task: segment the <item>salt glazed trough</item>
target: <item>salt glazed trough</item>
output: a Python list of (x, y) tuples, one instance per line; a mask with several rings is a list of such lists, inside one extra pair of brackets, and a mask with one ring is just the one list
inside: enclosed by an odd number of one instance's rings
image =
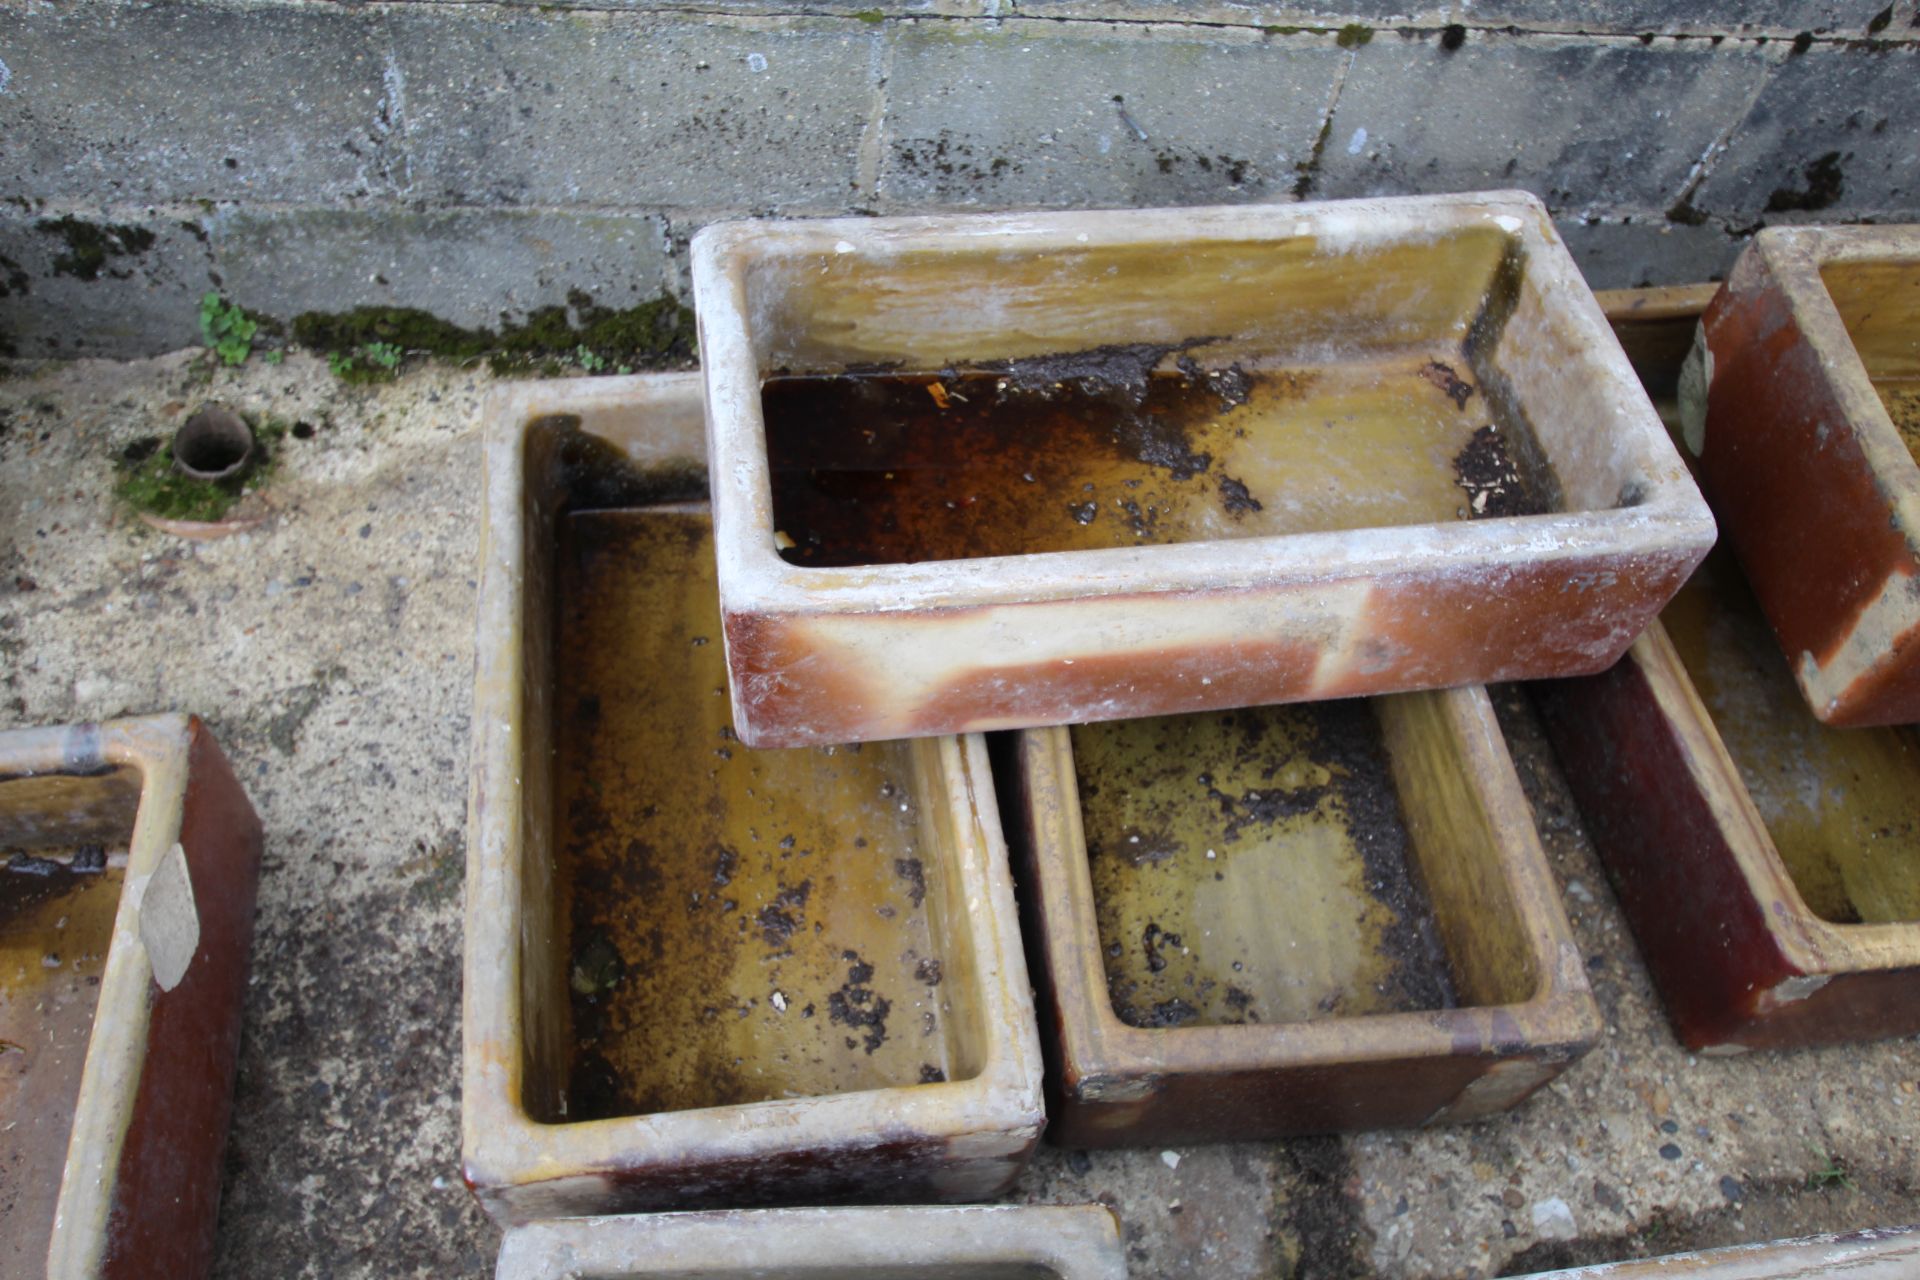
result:
[(1599, 1015), (1487, 693), (1471, 688), (1025, 731), (1002, 772), (1014, 774), (1010, 824), (1025, 852), (1027, 925), (1047, 1007), (1050, 1136), (1071, 1146), (1102, 1146), (1243, 1140), (1478, 1119), (1518, 1103), (1584, 1053), (1600, 1034)]
[(527, 383), (497, 390), (489, 403), (466, 924), (463, 1145), (466, 1179), (502, 1223), (607, 1212), (873, 1200), (903, 1203), (991, 1198), (1019, 1173), (1043, 1126), (1040, 1050), (991, 774), (979, 736), (774, 751), (753, 751), (738, 741), (725, 692), (696, 375)]
[(693, 1280), (916, 1280), (1125, 1280), (1127, 1267), (1114, 1214), (1099, 1205), (776, 1209), (576, 1219), (536, 1223), (507, 1232), (495, 1280)]
[(0, 1110), (0, 1161), (7, 1193), (0, 1197), (0, 1274), (63, 1279), (205, 1275), (211, 1263), (262, 846), (260, 822), (213, 737), (195, 716), (164, 715), (0, 733), (0, 981)]
[(1093, 721), (1597, 671), (1615, 660), (1713, 543), (1714, 523), (1541, 203), (1523, 192), (1249, 207), (713, 224), (694, 237), (693, 264), (713, 470), (714, 537), (735, 730), (751, 746), (794, 746)]
[[(1920, 741), (1910, 725), (1836, 729), (1817, 720), (1737, 559), (1717, 548), (1618, 665), (1601, 675), (1531, 686), (1557, 753), (1678, 1036), (1689, 1047), (1709, 1054), (1847, 1041), (1920, 1032)], [(1699, 306), (1648, 293), (1607, 298), (1615, 323), (1670, 331), (1644, 343), (1643, 377), (1678, 430), (1686, 428), (1673, 328), (1697, 329)]]
[(1920, 446), (1920, 227), (1764, 228), (1745, 249), (1703, 318), (1683, 397), (1686, 446), (1698, 456), (1700, 477), (1815, 716), (1838, 726), (1920, 722), (1920, 469), (1913, 452)]
[(1908, 1230), (1871, 1230), (1739, 1246), (1536, 1273), (1520, 1280), (1836, 1280), (1908, 1280), (1920, 1272), (1920, 1231)]

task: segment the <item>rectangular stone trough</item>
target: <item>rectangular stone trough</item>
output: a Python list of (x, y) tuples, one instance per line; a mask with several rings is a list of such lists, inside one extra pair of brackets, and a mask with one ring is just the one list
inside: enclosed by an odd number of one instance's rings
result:
[(664, 1280), (915, 1280), (1126, 1280), (1126, 1265), (1116, 1220), (1110, 1211), (1098, 1205), (780, 1209), (589, 1218), (536, 1223), (506, 1233), (495, 1280), (621, 1280), (652, 1276)]
[(1230, 1141), (1476, 1119), (1514, 1105), (1582, 1055), (1600, 1032), (1598, 1013), (1486, 692), (1473, 688), (1033, 730), (1019, 736), (1012, 765), (1024, 837), (1029, 936), (1050, 1002), (1050, 1136), (1073, 1146)]
[(736, 728), (753, 745), (787, 746), (1090, 721), (1601, 670), (1618, 656), (1713, 542), (1713, 522), (1541, 204), (1523, 192), (1262, 207), (733, 223), (703, 229), (692, 250), (714, 472), (715, 541)]
[(1920, 1231), (1909, 1229), (1881, 1230), (1871, 1229), (1845, 1234), (1808, 1237), (1572, 1268), (1534, 1274), (1519, 1280), (1833, 1280), (1909, 1280), (1920, 1273)]
[(0, 1112), (0, 1273), (10, 1276), (93, 1277), (200, 1276), (210, 1267), (248, 964), (262, 835), (258, 820), (216, 743), (198, 718), (168, 715), (65, 727), (0, 732)]
[(1726, 1052), (1903, 1035), (1920, 1031), (1920, 738), (1911, 726), (1839, 729), (1822, 724), (1808, 711), (1766, 620), (1730, 553), (1717, 549), (1619, 665), (1602, 675), (1540, 685), (1536, 696), (1559, 757), (1680, 1040), (1694, 1050)]
[[(1724, 547), (1717, 550), (1618, 666), (1596, 677), (1535, 685), (1535, 698), (1680, 1040), (1709, 1053), (1863, 1039), (1920, 1029), (1920, 902), (1912, 895), (1920, 860), (1908, 795), (1920, 794), (1920, 760), (1911, 728), (1830, 729), (1814, 718), (1738, 560)], [(1679, 329), (1694, 331), (1709, 300), (1650, 290), (1603, 295), (1603, 303), (1664, 415), (1682, 432), (1686, 408), (1674, 397), (1684, 351), (1672, 338)]]
[(1744, 251), (1702, 321), (1700, 350), (1690, 369), (1691, 392), (1683, 395), (1687, 447), (1698, 456), (1700, 478), (1815, 715), (1835, 725), (1878, 725), (1920, 721), (1920, 464), (1920, 227), (1766, 228)]
[(771, 752), (747, 750), (730, 725), (707, 513), (698, 379), (692, 375), (523, 385), (497, 392), (489, 411), (466, 931), (464, 1142), (466, 1178), (502, 1222), (602, 1212), (867, 1199), (915, 1201), (989, 1198), (1017, 1175), (1043, 1126), (1037, 1035), (990, 773), (979, 737)]

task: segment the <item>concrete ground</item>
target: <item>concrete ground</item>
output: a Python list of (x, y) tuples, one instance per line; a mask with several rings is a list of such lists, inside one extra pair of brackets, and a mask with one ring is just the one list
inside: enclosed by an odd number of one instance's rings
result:
[[(222, 1277), (485, 1276), (499, 1239), (460, 1183), (458, 1167), (460, 937), (479, 464), (476, 418), (490, 378), (479, 370), (427, 367), (380, 388), (346, 388), (310, 357), (216, 371), (198, 351), (145, 360), (15, 367), (0, 383), (0, 726), (64, 722), (175, 708), (204, 714), (231, 756), (269, 831), (215, 1274)], [(1556, 1084), (1508, 1116), (1470, 1127), (1267, 1144), (1086, 1154), (1045, 1148), (1014, 1194), (1027, 1201), (1107, 1201), (1121, 1213), (1137, 1276), (1450, 1277), (1499, 1273), (1818, 1231), (1920, 1223), (1920, 1146), (1910, 1140), (1920, 1108), (1920, 1043), (1909, 1041), (1730, 1059), (1693, 1059), (1677, 1048), (1524, 693), (1501, 689), (1496, 698), (1607, 1023), (1604, 1040)], [(114, 458), (131, 441), (171, 430), (191, 407), (210, 397), (291, 427), (259, 528), (215, 542), (191, 543), (150, 531), (114, 503)]]

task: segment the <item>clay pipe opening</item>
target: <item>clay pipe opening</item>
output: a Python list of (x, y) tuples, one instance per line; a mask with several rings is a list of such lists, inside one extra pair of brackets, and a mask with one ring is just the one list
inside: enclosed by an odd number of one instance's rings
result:
[(240, 474), (254, 458), (255, 444), (252, 430), (240, 415), (223, 406), (210, 404), (202, 407), (190, 416), (174, 435), (171, 449), (175, 468), (185, 476), (202, 481), (220, 481)]

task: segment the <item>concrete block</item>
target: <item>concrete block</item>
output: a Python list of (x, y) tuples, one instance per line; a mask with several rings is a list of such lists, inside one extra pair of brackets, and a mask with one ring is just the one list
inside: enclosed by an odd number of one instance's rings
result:
[(1661, 214), (1635, 215), (1632, 220), (1563, 218), (1557, 221), (1557, 229), (1591, 288), (1598, 290), (1700, 282), (1722, 279), (1744, 242), (1713, 221), (1690, 226), (1667, 221)]
[(212, 286), (212, 259), (197, 225), (189, 220), (153, 217), (121, 222), (25, 213), (10, 205), (0, 207), (0, 354), (28, 358), (145, 355), (199, 342), (197, 311), (201, 294)]
[(210, 219), (210, 232), (227, 296), (247, 307), (285, 318), (306, 311), (342, 311), (365, 305), (415, 306), (464, 327), (497, 326), (503, 312), (519, 318), (536, 307), (564, 303), (570, 290), (584, 290), (603, 306), (628, 307), (676, 286), (662, 219), (644, 214), (469, 209), (422, 213), (370, 210), (309, 209), (279, 212), (224, 211)]
[(385, 191), (392, 157), (391, 63), (378, 48), (374, 25), (340, 10), (193, 5), (144, 8), (91, 4), (0, 8), (0, 195), (126, 204), (185, 200), (324, 201)]
[(1756, 220), (1833, 222), (1871, 215), (1885, 221), (1920, 221), (1920, 132), (1913, 113), (1920, 82), (1920, 47), (1873, 50), (1820, 48), (1786, 60), (1769, 81), (1693, 201), (1697, 209), (1741, 224)]
[(1291, 195), (1298, 166), (1310, 157), (1337, 71), (1347, 56), (1330, 37), (1267, 38), (1250, 33), (1191, 35), (1108, 26), (1092, 36), (1051, 24), (1016, 23), (994, 28), (920, 24), (899, 34), (892, 56), (879, 193), (886, 208), (1153, 206), (1279, 199)]
[(484, 19), (438, 7), (389, 18), (404, 105), (399, 121), (409, 166), (402, 183), (409, 198), (436, 203), (713, 206), (773, 211), (846, 208), (853, 196), (858, 145), (872, 108), (878, 36), (868, 24), (804, 20), (754, 24), (691, 21), (657, 16), (639, 22), (599, 13), (486, 15)]
[(1718, 0), (1711, 4), (1676, 4), (1671, 0), (1466, 0), (1461, 20), (1480, 26), (1516, 25), (1525, 28), (1605, 34), (1674, 33), (1738, 34), (1743, 32), (1796, 34), (1803, 31), (1863, 37), (1888, 0)]
[(1677, 196), (1696, 162), (1744, 109), (1770, 60), (1763, 50), (1694, 43), (1475, 35), (1450, 53), (1439, 37), (1377, 39), (1358, 51), (1333, 116), (1312, 194), (1325, 197), (1523, 187), (1540, 195), (1557, 214), (1595, 207), (1664, 209)]

